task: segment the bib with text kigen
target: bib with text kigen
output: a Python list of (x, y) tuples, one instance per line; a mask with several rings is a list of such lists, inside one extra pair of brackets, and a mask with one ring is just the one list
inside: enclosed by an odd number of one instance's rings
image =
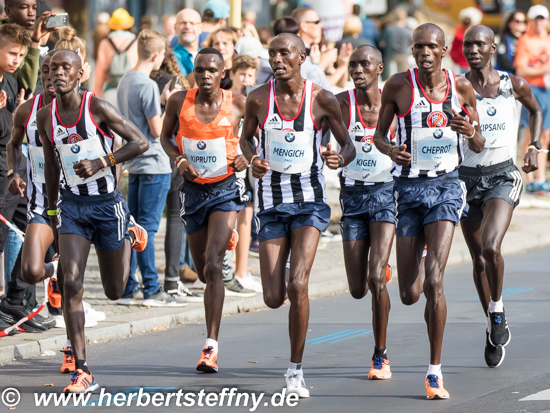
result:
[(73, 165), (85, 159), (92, 160), (99, 158), (106, 155), (106, 153), (100, 141), (99, 136), (71, 143), (56, 146), (67, 183), (69, 185), (79, 185), (94, 181), (100, 178), (111, 174), (111, 168), (105, 168), (99, 171), (91, 177), (85, 179), (78, 176), (73, 169)]
[(182, 147), (184, 148), (187, 159), (193, 166), (201, 178), (215, 178), (227, 174), (227, 160), (226, 143), (224, 137), (214, 139), (202, 140), (195, 140), (182, 137)]
[(45, 177), (44, 173), (45, 165), (45, 160), (44, 156), (43, 147), (37, 147), (32, 145), (28, 145), (29, 161), (30, 161), (33, 180), (33, 182), (38, 183), (45, 183)]
[(517, 137), (517, 123), (515, 123), (515, 109), (511, 104), (502, 102), (495, 104), (495, 102), (492, 104), (486, 101), (477, 101), (477, 109), (479, 116), (481, 133), (485, 139), (485, 148), (497, 148), (515, 144)]
[[(378, 151), (373, 142), (373, 136), (363, 136), (360, 140), (352, 139), (356, 150), (356, 156), (354, 160), (344, 167), (342, 172), (345, 177), (356, 180), (368, 182), (386, 182), (392, 178), (390, 171), (392, 166), (392, 162), (390, 158)], [(349, 134), (352, 135), (355, 129), (360, 135), (364, 135), (365, 129), (360, 123), (357, 123)]]
[(457, 139), (457, 133), (452, 131), (449, 126), (444, 128), (412, 128), (411, 166), (413, 169), (438, 171), (439, 170), (452, 169), (458, 166)]
[(302, 173), (310, 171), (313, 161), (313, 146), (315, 135), (315, 131), (295, 131), (288, 129), (282, 130), (270, 129), (266, 129), (265, 142), (265, 159), (268, 160), (270, 169), (280, 173), (293, 174)]

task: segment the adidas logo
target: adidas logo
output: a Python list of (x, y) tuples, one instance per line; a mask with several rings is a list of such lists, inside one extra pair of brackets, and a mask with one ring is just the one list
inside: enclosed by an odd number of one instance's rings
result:
[(282, 121), (280, 117), (276, 114), (275, 114), (270, 118), (268, 119), (266, 123), (267, 125), (268, 126), (275, 129), (283, 127), (282, 126)]
[(68, 134), (67, 129), (60, 125), (58, 125), (55, 130), (55, 137), (59, 138), (60, 137), (68, 136)]
[(359, 123), (355, 123), (355, 125), (351, 128), (349, 133), (352, 135), (361, 135), (364, 133), (364, 129), (362, 125)]
[(35, 119), (34, 118), (32, 122), (31, 122), (29, 127), (31, 128), (35, 128), (37, 127), (37, 123), (36, 118)]
[(227, 119), (225, 116), (218, 124), (218, 126), (231, 126), (231, 124)]
[(423, 99), (422, 99), (417, 103), (415, 104), (414, 109), (419, 110), (429, 110), (429, 106), (425, 100)]

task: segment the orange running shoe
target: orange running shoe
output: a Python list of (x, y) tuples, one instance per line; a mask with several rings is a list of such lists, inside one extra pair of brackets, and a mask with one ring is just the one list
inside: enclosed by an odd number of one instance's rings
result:
[(376, 355), (374, 355), (371, 361), (371, 368), (369, 372), (368, 379), (372, 380), (376, 379), (377, 380), (386, 380), (391, 378), (390, 364), (388, 360)]
[(202, 371), (206, 373), (214, 373), (218, 372), (217, 358), (217, 354), (214, 350), (212, 346), (207, 346), (205, 345), (202, 351), (200, 359), (196, 366), (197, 371)]
[(53, 275), (49, 278), (48, 283), (47, 290), (48, 300), (51, 306), (58, 309), (61, 308), (61, 295), (59, 291), (57, 281), (58, 283), (57, 276), (57, 270), (59, 263), (59, 254), (55, 254), (52, 260), (52, 264), (55, 262), (54, 266), (55, 270)]
[(239, 240), (239, 236), (237, 231), (235, 230), (233, 230), (227, 249), (227, 251), (231, 251), (235, 249)]
[(87, 393), (92, 392), (100, 388), (99, 386), (93, 377), (91, 373), (87, 373), (80, 369), (77, 369), (71, 373), (71, 381), (70, 385), (66, 387), (63, 391), (65, 393)]
[(60, 351), (64, 353), (64, 359), (61, 368), (61, 373), (69, 373), (74, 371), (75, 369), (75, 360), (71, 347), (66, 347), (62, 350)]
[(444, 389), (443, 384), (443, 380), (436, 375), (430, 374), (432, 375), (428, 375), (425, 381), (425, 384), (427, 392), (427, 399), (447, 399), (450, 397), (448, 392)]
[(387, 263), (386, 274), (386, 284), (389, 283), (392, 277), (392, 267), (388, 264)]
[(147, 246), (148, 240), (148, 234), (146, 230), (141, 225), (137, 224), (134, 218), (130, 215), (130, 222), (128, 227), (128, 231), (132, 232), (134, 236), (134, 240), (131, 246), (134, 250), (140, 252), (144, 250)]

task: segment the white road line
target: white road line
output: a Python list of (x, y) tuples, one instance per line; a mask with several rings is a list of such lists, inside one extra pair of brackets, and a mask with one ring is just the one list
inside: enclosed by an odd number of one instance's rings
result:
[(520, 401), (546, 401), (550, 400), (550, 389), (548, 389), (530, 395), (526, 397), (519, 400)]

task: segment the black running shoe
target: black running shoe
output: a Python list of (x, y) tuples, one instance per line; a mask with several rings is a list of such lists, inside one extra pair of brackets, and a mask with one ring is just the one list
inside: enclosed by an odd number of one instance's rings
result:
[(489, 313), (490, 323), (490, 330), (489, 339), (490, 343), (494, 346), (505, 346), (509, 343), (511, 338), (511, 334), (506, 321), (505, 312), (499, 312)]
[[(33, 311), (25, 300), (23, 300), (22, 304), (14, 304), (10, 303), (7, 299), (2, 299), (0, 303), (0, 311), (14, 318), (12, 324), (14, 324), (23, 318), (29, 315)], [(20, 326), (26, 331), (33, 332), (44, 331), (48, 330), (48, 327), (41, 323), (40, 320), (34, 317), (24, 323)], [(26, 328), (28, 325), (29, 329)]]
[(41, 315), (40, 313), (33, 317), (47, 328), (50, 329), (54, 327), (55, 327), (56, 323), (55, 319), (49, 314), (45, 316)]
[[(6, 320), (11, 320), (11, 316), (5, 314), (0, 311), (0, 332), (12, 326), (14, 324)], [(8, 335), (13, 335), (17, 333), (18, 331), (17, 329), (13, 329)]]
[(505, 356), (505, 348), (502, 346), (494, 346), (490, 343), (489, 334), (490, 333), (486, 332), (486, 344), (484, 354), (485, 361), (488, 367), (495, 368), (501, 365), (504, 360)]

